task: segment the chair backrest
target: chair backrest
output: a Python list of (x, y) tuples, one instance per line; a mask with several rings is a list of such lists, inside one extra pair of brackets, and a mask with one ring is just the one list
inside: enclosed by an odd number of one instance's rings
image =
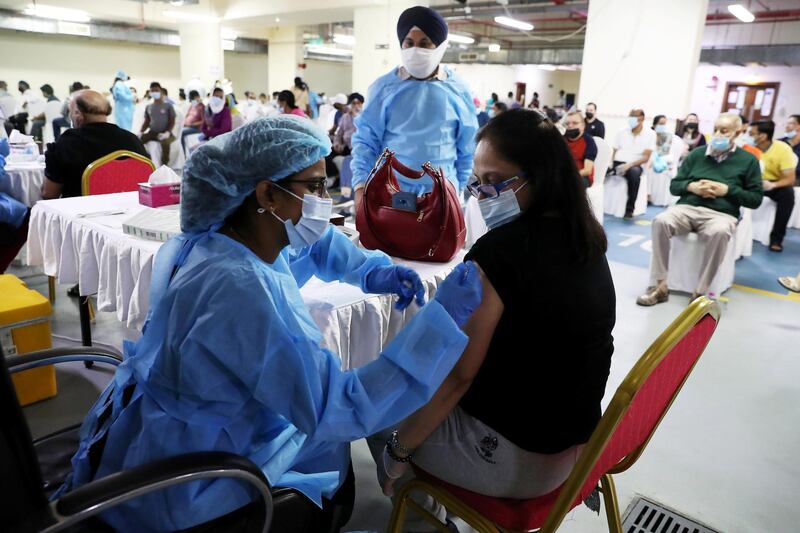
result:
[(593, 137), (594, 140), (597, 146), (598, 151), (595, 162), (595, 166), (594, 179), (595, 183), (602, 182), (605, 176), (607, 169), (611, 163), (612, 153), (611, 147), (605, 139), (598, 137)]
[(0, 523), (5, 527), (11, 527), (34, 514), (39, 510), (47, 506), (39, 464), (32, 442), (30, 431), (21, 408), (5, 362), (5, 358), (0, 349), (0, 410), (3, 414), (3, 420), (0, 427), (0, 488)]
[(89, 164), (83, 173), (82, 182), (82, 195), (88, 195), (109, 194), (113, 193), (138, 191), (138, 183), (146, 182), (155, 168), (151, 160), (139, 154), (125, 150), (119, 150), (105, 156)]
[(561, 491), (543, 527), (542, 531), (555, 531), (568, 511), (592, 492), (603, 474), (622, 472), (635, 463), (679, 392), (711, 338), (719, 321), (720, 311), (718, 305), (704, 296), (694, 301), (652, 344), (621, 383)]

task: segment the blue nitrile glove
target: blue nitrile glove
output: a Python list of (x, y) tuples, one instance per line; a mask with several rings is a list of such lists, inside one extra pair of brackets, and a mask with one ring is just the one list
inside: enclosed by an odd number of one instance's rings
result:
[(365, 281), (365, 286), (368, 292), (379, 294), (393, 293), (400, 297), (395, 307), (399, 310), (405, 310), (415, 298), (419, 306), (425, 305), (425, 288), (418, 274), (413, 270), (403, 266), (393, 265), (391, 266), (379, 267), (367, 274)]
[(475, 310), (480, 305), (482, 298), (482, 284), (477, 266), (471, 260), (457, 266), (447, 277), (438, 288), (434, 299), (442, 305), (446, 311), (460, 327), (464, 325)]

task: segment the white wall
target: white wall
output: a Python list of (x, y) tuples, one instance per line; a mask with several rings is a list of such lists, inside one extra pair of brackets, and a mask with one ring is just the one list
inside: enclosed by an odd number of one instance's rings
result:
[(239, 53), (226, 50), (224, 59), (225, 63), (225, 76), (232, 81), (238, 98), (243, 98), (245, 91), (252, 91), (258, 94), (263, 93), (269, 94), (267, 54), (261, 54)]
[[(691, 99), (691, 111), (699, 114), (702, 132), (712, 132), (714, 119), (718, 116), (721, 110), (727, 82), (759, 83), (764, 82), (780, 82), (780, 86), (773, 119), (777, 125), (776, 132), (783, 132), (785, 123), (789, 115), (800, 113), (800, 67), (778, 67), (772, 66), (764, 67), (716, 66), (703, 64), (698, 67)], [(718, 78), (714, 88), (713, 75)]]
[[(178, 47), (141, 44), (56, 35), (48, 35), (0, 30), (0, 79), (7, 82), (11, 91), (15, 93), (17, 83), (20, 79), (27, 81), (35, 91), (46, 82), (52, 85), (59, 99), (66, 96), (68, 86), (76, 80), (103, 92), (109, 90), (118, 69), (123, 69), (131, 76), (133, 84), (141, 96), (151, 81), (158, 81), (169, 90), (169, 95), (177, 99), (178, 91), (182, 84), (180, 77), (180, 56)], [(245, 90), (265, 91), (267, 87), (266, 72), (266, 55), (225, 52), (226, 76), (233, 81), (235, 90), (240, 98)]]
[[(313, 91), (318, 93), (323, 92), (328, 96), (332, 96), (338, 93), (350, 94), (353, 90), (352, 85), (352, 77), (353, 68), (352, 63), (346, 62), (325, 61), (317, 60), (305, 60), (306, 66), (304, 75), (304, 79), (309, 86)], [(290, 87), (292, 83), (290, 79), (289, 84), (286, 88)], [(366, 90), (362, 93), (366, 96)]]
[(549, 71), (543, 70), (534, 65), (502, 65), (480, 64), (451, 64), (449, 65), (467, 83), (473, 94), (483, 101), (489, 98), (493, 91), (504, 99), (509, 91), (515, 92), (515, 82), (526, 83), (527, 103), (529, 103), (534, 91), (539, 93), (541, 105), (556, 105), (558, 98), (558, 91), (563, 89), (567, 93), (578, 93), (580, 71)]

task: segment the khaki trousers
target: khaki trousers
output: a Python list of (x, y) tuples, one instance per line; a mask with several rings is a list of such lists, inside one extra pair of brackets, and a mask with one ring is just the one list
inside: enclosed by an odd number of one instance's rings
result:
[(658, 281), (666, 280), (669, 266), (670, 240), (673, 236), (685, 235), (694, 231), (703, 239), (705, 246), (702, 271), (695, 292), (697, 294), (705, 294), (725, 257), (729, 243), (736, 227), (737, 219), (730, 215), (707, 208), (684, 205), (675, 205), (670, 207), (655, 218), (652, 227), (652, 237), (653, 245), (651, 271), (651, 279)]

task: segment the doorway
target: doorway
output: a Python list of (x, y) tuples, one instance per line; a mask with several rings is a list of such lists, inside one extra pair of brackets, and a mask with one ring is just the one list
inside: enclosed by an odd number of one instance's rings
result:
[(515, 101), (519, 103), (523, 107), (525, 107), (526, 97), (526, 83), (516, 82), (515, 87), (516, 85)]
[(725, 91), (721, 111), (740, 114), (752, 122), (760, 120), (771, 120), (775, 110), (780, 83), (775, 82), (751, 84), (740, 82), (727, 82)]

